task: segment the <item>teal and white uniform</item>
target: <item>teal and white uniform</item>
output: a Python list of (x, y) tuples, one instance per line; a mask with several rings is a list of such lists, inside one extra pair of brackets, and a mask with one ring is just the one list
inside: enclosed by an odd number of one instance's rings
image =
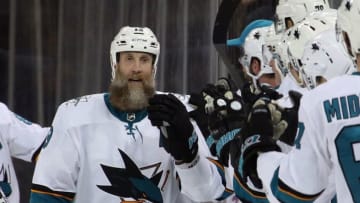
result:
[(360, 73), (355, 73), (352, 75), (345, 75), (333, 79), (304, 94), (301, 103), (299, 113), (299, 127), (297, 136), (295, 140), (295, 147), (287, 155), (277, 152), (270, 152), (261, 154), (258, 159), (257, 164), (258, 173), (268, 191), (270, 191), (279, 199), (283, 202), (311, 202), (322, 193), (330, 181), (329, 178), (334, 178), (337, 202), (360, 202), (360, 184), (359, 180), (360, 174)]
[[(199, 145), (198, 161), (193, 166), (181, 165), (175, 165), (174, 160), (159, 144), (160, 132), (157, 127), (152, 126), (145, 110), (134, 112), (121, 112), (113, 108), (109, 101), (109, 94), (96, 94), (77, 98), (63, 103), (58, 109), (53, 122), (53, 132), (48, 138), (41, 152), (34, 172), (31, 202), (35, 203), (76, 202), (99, 203), (97, 202), (115, 203), (131, 201), (142, 202), (186, 202), (214, 200), (221, 196), (225, 189), (222, 183), (222, 178), (218, 172), (216, 165), (208, 159), (210, 153), (199, 129), (195, 125), (195, 131), (198, 135)], [(189, 98), (184, 96), (176, 95), (185, 105)]]
[(4, 103), (0, 103), (0, 202), (18, 203), (20, 198), (17, 178), (15, 172), (11, 157), (18, 158), (30, 162), (34, 159), (37, 151), (40, 147), (49, 130), (48, 128), (43, 128), (37, 124), (32, 123), (17, 115), (10, 111)]

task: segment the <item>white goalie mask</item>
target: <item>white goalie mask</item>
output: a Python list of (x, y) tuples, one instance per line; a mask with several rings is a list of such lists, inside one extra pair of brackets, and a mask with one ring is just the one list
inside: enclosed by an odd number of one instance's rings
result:
[(119, 32), (114, 38), (111, 44), (110, 51), (110, 57), (112, 72), (112, 81), (115, 76), (116, 65), (118, 62), (118, 53), (123, 52), (142, 52), (151, 54), (155, 56), (153, 67), (156, 73), (157, 64), (160, 52), (160, 45), (155, 35), (149, 28), (145, 27), (132, 27), (126, 26), (121, 28)]
[(356, 70), (354, 65), (351, 60), (347, 55), (344, 49), (340, 43), (336, 41), (335, 34), (333, 29), (320, 34), (323, 35), (316, 38), (320, 41), (312, 41), (307, 44), (304, 49), (304, 54), (302, 58), (303, 65), (301, 68), (301, 75), (305, 84), (308, 89), (312, 89), (318, 86), (320, 79), (324, 79), (327, 81), (334, 77), (346, 74), (350, 74)]
[(356, 54), (360, 54), (360, 31), (359, 27), (360, 17), (360, 4), (359, 0), (344, 0), (338, 9), (337, 32), (337, 36), (339, 41), (344, 44), (349, 54), (354, 61), (356, 58)]
[[(287, 46), (287, 52), (289, 59), (290, 66), (293, 70), (293, 71), (297, 72), (297, 75), (291, 74), (291, 75), (300, 86), (303, 86), (303, 83), (300, 70), (302, 63), (301, 59), (303, 55), (305, 45), (310, 41), (314, 39), (316, 35), (317, 35), (324, 31), (332, 28), (330, 24), (326, 20), (310, 17), (308, 17), (287, 31), (287, 40), (286, 38)], [(291, 72), (291, 70), (288, 71)]]

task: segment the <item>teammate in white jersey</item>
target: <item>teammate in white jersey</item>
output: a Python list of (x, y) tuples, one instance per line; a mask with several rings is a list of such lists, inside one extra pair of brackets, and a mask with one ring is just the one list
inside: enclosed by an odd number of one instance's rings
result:
[(10, 111), (4, 103), (0, 103), (0, 176), (0, 202), (11, 203), (20, 203), (18, 183), (11, 157), (15, 157), (29, 162), (34, 161), (43, 142), (50, 128), (43, 128), (37, 124), (31, 123), (18, 115)]
[(226, 194), (220, 175), (215, 164), (209, 159), (210, 153), (202, 136), (197, 126), (190, 122), (187, 111), (191, 108), (185, 105), (189, 97), (155, 92), (154, 79), (159, 53), (159, 43), (151, 30), (146, 27), (130, 27), (126, 26), (121, 29), (111, 44), (112, 80), (109, 93), (85, 96), (74, 99), (64, 103), (59, 107), (53, 122), (53, 132), (49, 137), (41, 152), (34, 172), (31, 202), (35, 203), (76, 202), (96, 203), (103, 202), (109, 203), (130, 202), (177, 202), (210, 201), (221, 197)]
[[(323, 192), (329, 181), (330, 171), (334, 169), (336, 192), (338, 202), (360, 202), (359, 180), (360, 174), (360, 97), (360, 83), (359, 72), (352, 75), (344, 75), (330, 80), (304, 95), (301, 101), (299, 113), (299, 128), (295, 142), (295, 148), (287, 155), (275, 151), (279, 150), (272, 139), (271, 120), (269, 113), (271, 110), (260, 106), (252, 111), (252, 117), (250, 118), (249, 133), (244, 133), (242, 141), (242, 154), (240, 158), (239, 171), (243, 178), (252, 177), (260, 177), (264, 187), (282, 202), (312, 202)], [(360, 53), (359, 28), (355, 26), (360, 20), (360, 2), (356, 0), (344, 0), (338, 10), (339, 39), (344, 42), (351, 57), (357, 61), (358, 71), (360, 71)], [(251, 121), (262, 119), (264, 123), (260, 124)], [(262, 127), (267, 124), (268, 128)]]

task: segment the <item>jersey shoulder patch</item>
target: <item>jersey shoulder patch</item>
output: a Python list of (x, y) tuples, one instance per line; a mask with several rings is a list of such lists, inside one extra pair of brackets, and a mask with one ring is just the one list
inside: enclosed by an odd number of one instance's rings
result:
[[(105, 108), (104, 94), (93, 94), (75, 98), (67, 101), (63, 103), (59, 106), (54, 119), (54, 123), (61, 124), (62, 127), (66, 129), (72, 126), (77, 126), (89, 123), (89, 122), (93, 122), (100, 116), (99, 114), (103, 113), (102, 108)], [(96, 115), (98, 116), (86, 116), (88, 115)]]

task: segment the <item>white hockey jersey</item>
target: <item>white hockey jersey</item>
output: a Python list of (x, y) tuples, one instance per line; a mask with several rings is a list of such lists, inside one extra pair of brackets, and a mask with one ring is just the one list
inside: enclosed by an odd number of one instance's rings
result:
[(18, 183), (12, 161), (11, 157), (15, 157), (30, 162), (34, 157), (35, 152), (39, 149), (41, 144), (48, 133), (48, 128), (43, 128), (36, 124), (34, 124), (15, 114), (9, 110), (5, 104), (0, 103), (0, 191), (0, 202), (19, 203), (19, 192)]
[[(152, 126), (147, 114), (146, 110), (130, 113), (118, 111), (112, 107), (109, 101), (109, 94), (95, 94), (74, 99), (64, 103), (59, 107), (53, 122), (53, 130), (52, 135), (48, 137), (43, 149), (40, 154), (34, 173), (31, 197), (31, 202), (35, 203), (70, 202), (80, 202), (93, 203), (104, 202), (108, 203), (131, 202), (191, 202), (188, 197), (196, 201), (203, 201), (215, 199), (221, 196), (225, 189), (220, 176), (215, 165), (207, 159), (210, 153), (199, 129), (195, 127), (199, 142), (199, 160), (193, 167), (189, 168), (179, 165), (175, 165), (173, 159), (159, 144), (160, 132), (157, 127)], [(176, 96), (185, 103), (189, 97)]]
[[(359, 183), (360, 172), (360, 74), (356, 73), (352, 75), (346, 75), (333, 79), (311, 91), (305, 94), (302, 98), (299, 113), (299, 127), (298, 134), (295, 141), (295, 148), (287, 155), (276, 152), (269, 152), (260, 155), (257, 162), (258, 166), (258, 173), (267, 189), (283, 202), (312, 202), (325, 188), (330, 180), (329, 177), (335, 177), (335, 185), (337, 198), (338, 202), (360, 202), (360, 181)], [(334, 170), (334, 175), (330, 176), (332, 167)]]

